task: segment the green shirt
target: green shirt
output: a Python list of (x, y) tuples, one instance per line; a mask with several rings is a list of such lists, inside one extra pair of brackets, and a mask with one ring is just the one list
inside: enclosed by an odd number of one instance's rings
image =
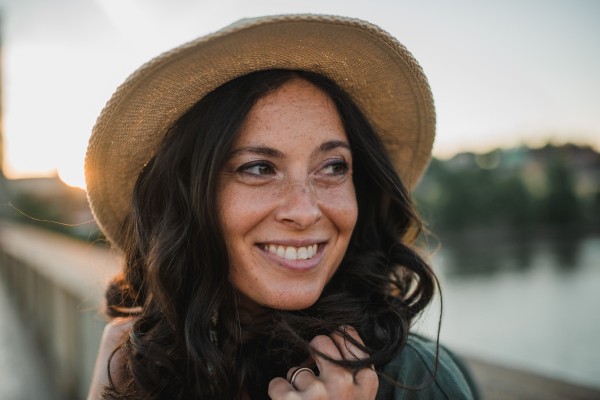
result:
[[(424, 400), (428, 399), (475, 400), (479, 398), (476, 387), (464, 363), (455, 355), (440, 345), (439, 358), (439, 368), (435, 379), (421, 390), (409, 390), (396, 387), (379, 376), (379, 389), (375, 400)], [(383, 367), (382, 372), (391, 379), (405, 386), (416, 387), (421, 386), (431, 380), (435, 365), (436, 349), (436, 343), (414, 334), (410, 334), (407, 344), (403, 350), (389, 363)]]

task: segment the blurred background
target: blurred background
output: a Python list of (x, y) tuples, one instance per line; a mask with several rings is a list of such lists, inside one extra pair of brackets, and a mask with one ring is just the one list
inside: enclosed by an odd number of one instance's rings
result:
[[(164, 51), (221, 28), (241, 18), (280, 13), (323, 13), (356, 17), (375, 23), (399, 39), (420, 62), (432, 86), (438, 119), (434, 158), (414, 197), (432, 235), (429, 239), (430, 260), (440, 277), (444, 299), (440, 341), (467, 359), (487, 398), (600, 398), (600, 175), (600, 2), (575, 0), (522, 2), (338, 0), (301, 1), (107, 0), (0, 0), (1, 39), (0, 316), (0, 399), (82, 399), (87, 393), (100, 336), (105, 322), (101, 312), (102, 287), (119, 268), (119, 257), (105, 244), (87, 205), (83, 168), (87, 142), (97, 116), (116, 88), (138, 67)], [(413, 329), (432, 338), (437, 334), (440, 306), (439, 297)]]

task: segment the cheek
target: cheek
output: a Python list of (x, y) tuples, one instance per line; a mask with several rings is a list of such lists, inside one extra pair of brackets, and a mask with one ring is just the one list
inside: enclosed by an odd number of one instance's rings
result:
[(264, 217), (266, 207), (264, 202), (256, 201), (255, 196), (232, 183), (222, 186), (217, 198), (219, 219), (221, 223), (223, 235), (227, 246), (230, 269), (230, 281), (245, 295), (256, 283), (256, 273), (251, 259), (252, 255), (252, 244), (248, 237), (252, 230)]
[(358, 207), (354, 187), (351, 181), (346, 184), (333, 188), (325, 190), (321, 196), (321, 205), (329, 218), (337, 228), (341, 236), (349, 238), (356, 224), (358, 213)]
[[(246, 191), (234, 184), (230, 184), (222, 188), (217, 199), (219, 207), (218, 211), (223, 231), (224, 238), (228, 246), (233, 246), (245, 237), (268, 213), (268, 206), (265, 201), (257, 201), (255, 194), (250, 191)], [(230, 248), (230, 252), (235, 249)]]

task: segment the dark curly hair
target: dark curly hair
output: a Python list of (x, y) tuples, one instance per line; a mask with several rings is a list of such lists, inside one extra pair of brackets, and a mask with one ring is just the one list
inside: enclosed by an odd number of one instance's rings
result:
[[(224, 84), (201, 99), (170, 128), (161, 147), (140, 173), (135, 186), (130, 214), (123, 225), (126, 237), (124, 273), (113, 281), (107, 291), (108, 314), (113, 317), (125, 315), (127, 309), (138, 308), (130, 334), (121, 346), (125, 383), (116, 388), (112, 382), (102, 390), (104, 398), (127, 399), (179, 399), (202, 398), (227, 399), (239, 398), (245, 389), (253, 400), (267, 398), (268, 382), (315, 353), (308, 343), (316, 335), (338, 332), (370, 355), (366, 360), (334, 362), (355, 371), (373, 364), (378, 368), (393, 359), (405, 347), (411, 322), (430, 302), (436, 290), (437, 280), (432, 270), (416, 250), (414, 244), (423, 226), (380, 138), (357, 104), (335, 83), (322, 75), (305, 71), (269, 70), (251, 73)], [(353, 176), (359, 213), (357, 222), (343, 261), (315, 304), (304, 310), (288, 311), (270, 309), (250, 322), (240, 320), (238, 312), (238, 294), (228, 278), (229, 268), (227, 251), (217, 213), (216, 194), (219, 174), (228, 157), (238, 129), (257, 100), (295, 79), (304, 79), (327, 93), (337, 107), (353, 153)], [(361, 346), (341, 328), (347, 325), (355, 327), (365, 344)], [(218, 311), (218, 322), (213, 326), (214, 311)]]

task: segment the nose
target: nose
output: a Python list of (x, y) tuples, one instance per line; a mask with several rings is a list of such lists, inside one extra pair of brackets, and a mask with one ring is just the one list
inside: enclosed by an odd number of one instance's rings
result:
[(316, 194), (314, 189), (310, 183), (306, 181), (297, 181), (290, 184), (283, 197), (283, 201), (276, 211), (275, 216), (276, 220), (289, 226), (295, 229), (305, 229), (315, 224), (321, 218), (322, 213), (318, 203)]

